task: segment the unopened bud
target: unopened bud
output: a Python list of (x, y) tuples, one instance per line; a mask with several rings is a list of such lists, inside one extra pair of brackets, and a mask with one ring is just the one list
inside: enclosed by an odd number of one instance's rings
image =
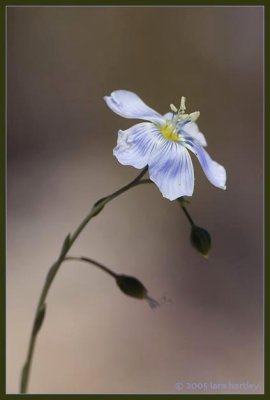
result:
[(211, 237), (207, 230), (204, 229), (195, 225), (193, 225), (191, 230), (191, 234), (190, 239), (192, 244), (197, 251), (205, 257), (207, 258), (209, 252), (211, 248)]
[(141, 282), (136, 278), (124, 275), (117, 275), (116, 280), (117, 284), (121, 291), (127, 295), (135, 298), (140, 299), (146, 300), (151, 308), (155, 308), (159, 306), (158, 302), (152, 298), (148, 296), (148, 292), (147, 290)]
[(124, 275), (118, 275), (116, 279), (117, 284), (122, 291), (123, 292), (127, 295), (140, 299), (144, 299), (147, 293), (147, 290), (139, 280), (133, 277), (128, 276)]

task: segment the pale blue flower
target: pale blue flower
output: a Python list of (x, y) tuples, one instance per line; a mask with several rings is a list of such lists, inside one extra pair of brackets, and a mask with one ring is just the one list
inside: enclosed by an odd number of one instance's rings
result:
[(148, 165), (150, 178), (159, 188), (163, 196), (171, 200), (184, 196), (192, 196), (194, 187), (194, 172), (189, 150), (196, 155), (207, 178), (214, 186), (225, 189), (226, 179), (226, 172), (223, 166), (212, 160), (205, 150), (206, 142), (204, 135), (200, 131), (195, 121), (199, 116), (199, 112), (185, 114), (185, 98), (183, 97), (178, 111), (174, 105), (169, 106), (172, 111), (162, 116), (143, 102), (135, 93), (124, 90), (116, 90), (109, 96), (104, 97), (107, 104), (114, 112), (125, 118), (140, 119), (148, 121), (137, 124), (124, 131), (119, 130), (117, 145), (112, 152), (121, 164), (128, 165), (141, 169)]

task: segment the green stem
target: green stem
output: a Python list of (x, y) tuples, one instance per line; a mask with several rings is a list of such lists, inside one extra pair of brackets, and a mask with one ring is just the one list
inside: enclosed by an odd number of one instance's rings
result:
[(185, 206), (184, 205), (185, 200), (184, 197), (179, 197), (181, 198), (177, 199), (180, 205), (180, 207), (181, 207), (189, 222), (191, 226), (195, 225), (193, 220), (187, 210)]
[(64, 261), (77, 261), (86, 262), (94, 265), (102, 270), (114, 278), (118, 278), (118, 274), (117, 274), (107, 267), (100, 263), (92, 259), (85, 257), (73, 257), (69, 256), (64, 259)]
[(96, 202), (91, 211), (82, 222), (78, 227), (70, 239), (71, 244), (73, 244), (76, 239), (87, 224), (93, 216), (97, 215), (103, 208), (107, 203), (117, 197), (131, 188), (140, 184), (146, 183), (150, 183), (151, 181), (149, 179), (145, 180), (141, 180), (141, 179), (145, 174), (147, 171), (147, 167), (142, 170), (142, 171), (135, 179), (128, 184), (118, 190), (110, 195), (103, 198)]
[(147, 171), (147, 166), (141, 172), (134, 180), (110, 195), (103, 198), (96, 202), (89, 213), (77, 228), (73, 234), (65, 239), (60, 255), (49, 271), (42, 290), (38, 303), (36, 311), (27, 354), (26, 360), (22, 370), (20, 389), (20, 393), (27, 393), (30, 372), (37, 335), (43, 320), (45, 312), (45, 301), (51, 285), (58, 271), (68, 252), (73, 244), (90, 220), (98, 214), (104, 207), (109, 202), (130, 189), (141, 184), (151, 183), (151, 180), (147, 179), (141, 180)]

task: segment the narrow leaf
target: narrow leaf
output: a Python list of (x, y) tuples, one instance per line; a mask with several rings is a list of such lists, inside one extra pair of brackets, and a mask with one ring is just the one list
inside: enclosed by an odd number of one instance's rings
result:
[(52, 266), (48, 272), (47, 275), (46, 280), (46, 284), (48, 284), (53, 278), (55, 274), (55, 271), (58, 267), (58, 262), (56, 261)]
[(105, 197), (99, 200), (94, 204), (93, 209), (94, 212), (92, 216), (94, 217), (98, 215), (103, 209), (105, 205), (101, 205), (101, 203), (107, 198)]
[(69, 249), (70, 241), (70, 234), (68, 234), (65, 239), (63, 243), (62, 248), (60, 253), (60, 257), (66, 254), (67, 250)]
[(44, 302), (40, 308), (39, 307), (38, 313), (35, 320), (33, 330), (33, 334), (36, 335), (40, 329), (42, 325), (45, 315), (46, 309), (46, 305)]

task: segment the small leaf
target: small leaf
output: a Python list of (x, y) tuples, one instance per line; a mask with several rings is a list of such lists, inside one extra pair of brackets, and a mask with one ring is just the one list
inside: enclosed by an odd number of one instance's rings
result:
[(45, 315), (46, 309), (46, 305), (44, 302), (40, 308), (39, 307), (38, 313), (35, 320), (33, 330), (33, 335), (36, 335), (40, 329), (42, 325)]
[(46, 284), (48, 284), (53, 278), (55, 274), (55, 271), (58, 267), (58, 261), (56, 261), (52, 266), (48, 272), (47, 275), (46, 280)]
[(63, 243), (62, 248), (60, 253), (60, 257), (63, 257), (61, 256), (65, 255), (69, 248), (70, 242), (70, 234), (68, 234), (65, 239)]
[(93, 209), (94, 213), (91, 215), (94, 217), (98, 215), (103, 209), (105, 205), (106, 204), (102, 205), (99, 205), (107, 198), (105, 197), (99, 200), (94, 204)]

